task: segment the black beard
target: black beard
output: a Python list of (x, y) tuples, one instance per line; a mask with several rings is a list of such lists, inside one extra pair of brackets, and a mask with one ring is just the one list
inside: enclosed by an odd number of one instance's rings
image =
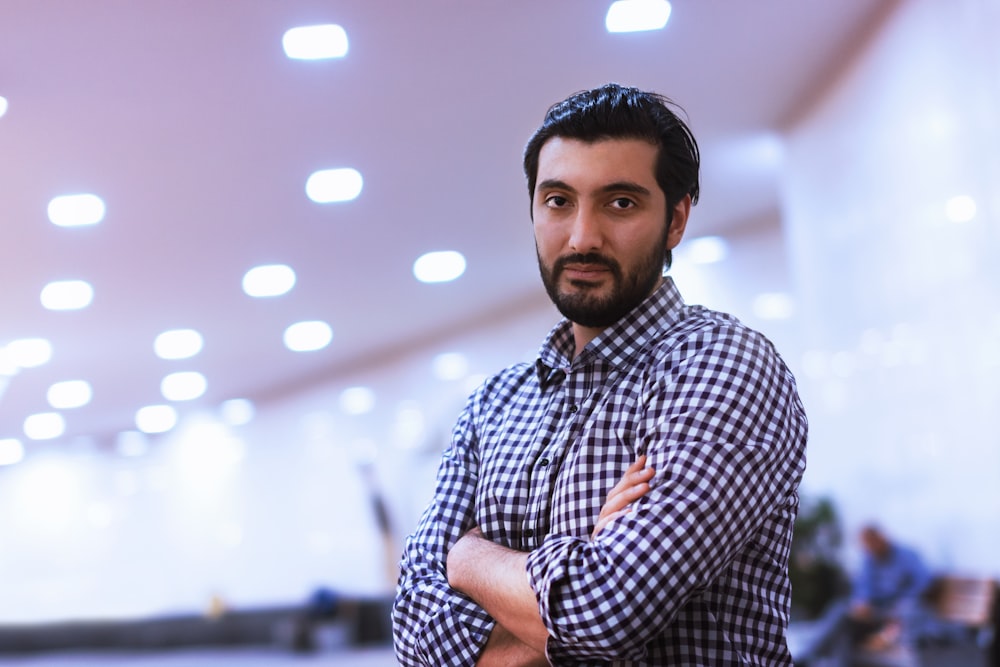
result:
[[(572, 322), (586, 327), (605, 328), (619, 321), (649, 296), (662, 276), (666, 251), (664, 243), (657, 244), (629, 275), (625, 275), (617, 261), (595, 253), (567, 255), (559, 258), (551, 268), (545, 266), (539, 256), (539, 268), (542, 280), (549, 297), (562, 315)], [(572, 284), (579, 290), (572, 294), (561, 293), (558, 289), (559, 280), (567, 264), (586, 264), (603, 266), (612, 273), (613, 287), (607, 297), (597, 297), (588, 293), (588, 282), (575, 280)]]

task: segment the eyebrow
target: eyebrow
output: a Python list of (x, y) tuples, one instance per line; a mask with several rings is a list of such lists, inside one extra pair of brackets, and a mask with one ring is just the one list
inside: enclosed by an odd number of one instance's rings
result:
[(622, 181), (608, 184), (599, 189), (602, 192), (626, 192), (641, 195), (647, 195), (651, 194), (649, 189), (637, 183), (629, 181)]
[(575, 189), (565, 182), (558, 179), (546, 179), (537, 184), (536, 190), (555, 189), (570, 191), (575, 192)]
[[(620, 192), (625, 192), (640, 195), (647, 195), (651, 194), (649, 189), (637, 183), (630, 181), (618, 181), (602, 186), (598, 191), (603, 193)], [(577, 190), (564, 181), (557, 179), (547, 179), (536, 185), (536, 190), (556, 189), (563, 190), (570, 192), (575, 192)]]

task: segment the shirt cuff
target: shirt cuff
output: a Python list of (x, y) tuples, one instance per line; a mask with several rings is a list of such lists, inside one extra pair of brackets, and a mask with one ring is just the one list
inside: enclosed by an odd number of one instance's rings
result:
[(496, 622), (483, 609), (467, 598), (457, 597), (440, 609), (429, 621), (418, 643), (426, 665), (474, 665), (478, 658)]
[(567, 577), (568, 565), (571, 561), (574, 553), (580, 546), (580, 540), (571, 537), (550, 535), (544, 539), (540, 547), (529, 553), (526, 566), (529, 583), (535, 592), (538, 601), (541, 620), (550, 634), (546, 646), (546, 656), (552, 665), (562, 664), (571, 656), (566, 653), (562, 630), (553, 622), (552, 605), (553, 598), (552, 589)]

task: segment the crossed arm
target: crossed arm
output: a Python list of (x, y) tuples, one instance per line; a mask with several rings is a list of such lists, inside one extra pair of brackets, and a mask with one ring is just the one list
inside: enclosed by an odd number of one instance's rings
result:
[[(476, 426), (485, 418), (478, 410), (493, 396), (476, 395), (455, 429), (455, 444), (443, 455), (435, 496), (403, 552), (399, 590), (393, 612), (397, 657), (407, 666), (451, 664), (542, 664), (543, 660), (639, 658), (695, 594), (713, 584), (737, 556), (750, 560), (743, 548), (766, 525), (766, 558), (753, 560), (748, 583), (775, 597), (773, 637), (781, 633), (780, 604), (786, 591), (768, 589), (768, 582), (781, 582), (779, 569), (788, 544), (780, 538), (795, 514), (795, 490), (803, 472), (806, 421), (792, 381), (778, 358), (753, 337), (735, 335), (695, 341), (661, 364), (666, 371), (646, 387), (641, 436), (658, 471), (652, 490), (627, 475), (644, 470), (645, 461), (628, 471), (599, 511), (590, 542), (578, 535), (547, 534), (531, 553), (511, 552), (482, 538), (475, 526), (482, 525), (493, 538), (494, 518), (477, 515), (477, 493), (492, 480), (494, 458), (479, 447)], [(735, 373), (727, 382), (703, 382), (706, 370), (724, 365)], [(622, 516), (636, 497), (635, 512)], [(713, 628), (723, 641), (728, 641), (725, 630)], [(605, 610), (590, 623), (593, 609)]]
[[(454, 545), (447, 555), (448, 583), (452, 588), (467, 595), (493, 617), (497, 622), (477, 662), (480, 667), (495, 665), (548, 665), (545, 650), (548, 633), (540, 617), (535, 593), (527, 581), (527, 554), (498, 545), (486, 539), (478, 528), (473, 528)], [(612, 521), (628, 512), (632, 503), (649, 491), (649, 483), (655, 471), (645, 466), (646, 457), (642, 456), (628, 468), (620, 481), (609, 493), (591, 535), (592, 540)]]

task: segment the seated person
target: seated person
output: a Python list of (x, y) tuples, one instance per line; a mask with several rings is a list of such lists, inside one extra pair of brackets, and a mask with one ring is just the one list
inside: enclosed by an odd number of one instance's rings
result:
[(891, 541), (877, 526), (869, 525), (860, 530), (860, 538), (864, 553), (862, 564), (853, 585), (850, 610), (852, 636), (866, 650), (879, 651), (902, 645), (913, 646), (913, 626), (921, 611), (921, 597), (930, 583), (930, 574), (916, 550)]

